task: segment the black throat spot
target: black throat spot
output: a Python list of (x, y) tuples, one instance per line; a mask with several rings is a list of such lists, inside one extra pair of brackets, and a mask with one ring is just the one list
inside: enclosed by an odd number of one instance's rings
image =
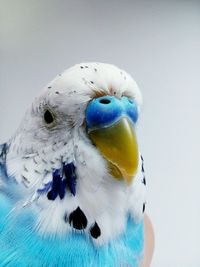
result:
[(72, 212), (69, 216), (69, 221), (70, 225), (74, 228), (78, 230), (82, 230), (86, 228), (87, 226), (87, 219), (85, 215), (82, 210), (81, 210), (79, 206), (77, 209)]

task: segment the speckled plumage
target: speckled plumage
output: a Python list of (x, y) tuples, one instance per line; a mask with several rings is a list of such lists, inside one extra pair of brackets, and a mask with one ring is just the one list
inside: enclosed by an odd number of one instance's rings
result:
[[(120, 266), (138, 266), (143, 252), (143, 217), (145, 202), (146, 181), (144, 175), (143, 157), (140, 158), (138, 170), (133, 182), (129, 186), (123, 181), (114, 179), (109, 172), (107, 162), (89, 140), (85, 131), (85, 111), (88, 104), (93, 98), (105, 95), (111, 95), (119, 98), (123, 95), (135, 100), (139, 112), (141, 103), (141, 94), (133, 79), (125, 72), (109, 64), (95, 63), (77, 64), (57, 77), (45, 87), (41, 95), (37, 97), (27, 112), (16, 134), (4, 145), (0, 149), (0, 248), (0, 266), (94, 266), (98, 267), (105, 266), (111, 267)], [(55, 125), (45, 125), (43, 115), (47, 108), (51, 110), (55, 118)]]

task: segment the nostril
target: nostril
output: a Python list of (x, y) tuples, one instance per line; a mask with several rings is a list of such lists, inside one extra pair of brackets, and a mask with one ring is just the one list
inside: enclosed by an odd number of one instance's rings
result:
[(102, 104), (109, 104), (111, 101), (108, 99), (101, 99), (99, 102)]

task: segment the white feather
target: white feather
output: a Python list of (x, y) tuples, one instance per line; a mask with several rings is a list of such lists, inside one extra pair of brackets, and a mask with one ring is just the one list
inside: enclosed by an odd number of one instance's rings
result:
[[(141, 94), (134, 80), (124, 71), (112, 65), (100, 63), (85, 63), (76, 65), (57, 77), (44, 88), (41, 95), (37, 97), (32, 105), (28, 110), (16, 134), (11, 140), (11, 144), (9, 152), (7, 156), (7, 166), (8, 174), (16, 179), (17, 182), (26, 186), (30, 193), (29, 197), (23, 201), (24, 208), (29, 205), (33, 205), (37, 215), (36, 227), (41, 235), (61, 235), (73, 230), (68, 221), (66, 223), (64, 219), (68, 218), (69, 214), (79, 206), (84, 212), (88, 220), (88, 225), (84, 232), (88, 232), (96, 220), (101, 229), (101, 235), (98, 239), (93, 241), (99, 244), (104, 243), (123, 232), (126, 224), (126, 217), (129, 211), (136, 222), (139, 222), (143, 216), (143, 205), (146, 201), (145, 196), (146, 188), (142, 182), (143, 174), (141, 170), (141, 166), (142, 162), (140, 160), (138, 171), (131, 186), (126, 185), (125, 182), (115, 180), (109, 173), (106, 162), (97, 149), (93, 147), (84, 130), (85, 111), (88, 104), (94, 97), (105, 94), (112, 95), (119, 97), (125, 95), (135, 99), (139, 109), (142, 102)], [(76, 168), (77, 182), (77, 192), (75, 197), (68, 192), (63, 200), (58, 197), (54, 202), (47, 199), (46, 194), (38, 194), (38, 189), (42, 189), (46, 184), (52, 181), (52, 170), (62, 168), (63, 162), (68, 163), (74, 162)], [(51, 108), (56, 115), (56, 120), (57, 126), (51, 130), (45, 126), (43, 117), (44, 107)]]

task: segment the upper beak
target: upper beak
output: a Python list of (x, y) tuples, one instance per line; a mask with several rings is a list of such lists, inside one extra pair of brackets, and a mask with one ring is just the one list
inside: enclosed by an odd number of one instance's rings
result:
[(126, 117), (122, 117), (120, 120), (108, 127), (104, 127), (92, 130), (88, 132), (90, 138), (99, 150), (104, 157), (104, 158), (108, 160), (110, 168), (110, 172), (115, 178), (120, 179), (124, 179), (129, 184), (131, 183), (136, 172), (138, 167), (138, 147), (133, 123)]

